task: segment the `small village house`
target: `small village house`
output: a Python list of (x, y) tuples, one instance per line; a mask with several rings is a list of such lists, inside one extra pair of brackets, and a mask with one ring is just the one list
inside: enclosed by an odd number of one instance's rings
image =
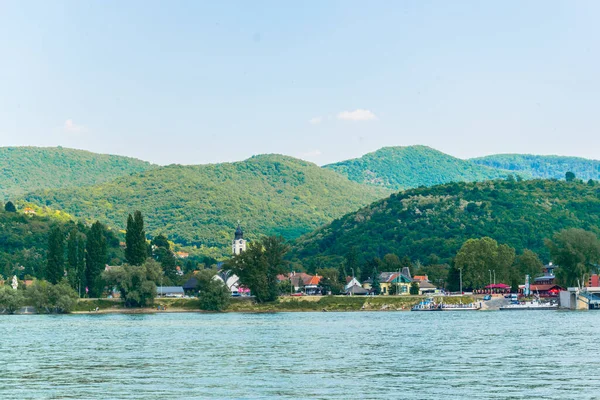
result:
[(32, 208), (30, 207), (26, 207), (23, 211), (24, 214), (27, 215), (36, 215), (36, 211)]
[[(380, 295), (389, 295), (391, 290), (393, 294), (397, 290), (399, 294), (409, 294), (410, 286), (412, 279), (402, 273), (394, 272), (381, 272), (378, 276), (380, 287)], [(373, 279), (369, 279), (362, 283), (362, 287), (368, 290), (372, 290)]]

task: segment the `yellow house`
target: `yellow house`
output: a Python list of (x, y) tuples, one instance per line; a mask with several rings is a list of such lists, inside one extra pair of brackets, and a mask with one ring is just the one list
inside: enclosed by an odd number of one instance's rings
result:
[(410, 288), (412, 280), (406, 276), (402, 274), (395, 274), (395, 276), (390, 280), (388, 284), (387, 291), (389, 293), (392, 286), (395, 288), (392, 290), (397, 290), (397, 294), (402, 295), (406, 295), (410, 294)]
[[(390, 291), (395, 294), (396, 288), (400, 295), (408, 295), (409, 293), (410, 287), (412, 280), (406, 276), (400, 273), (394, 272), (381, 272), (378, 277), (381, 290), (380, 291), (380, 295), (389, 295)], [(368, 289), (368, 290), (372, 289), (372, 279), (371, 279), (363, 283), (363, 288)]]

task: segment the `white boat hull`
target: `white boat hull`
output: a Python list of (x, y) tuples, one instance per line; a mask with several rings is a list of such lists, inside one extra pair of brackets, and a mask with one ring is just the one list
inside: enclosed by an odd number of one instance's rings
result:
[(444, 307), (443, 306), (442, 311), (475, 311), (480, 309), (477, 307), (455, 307), (457, 308), (451, 307), (447, 307), (449, 308)]

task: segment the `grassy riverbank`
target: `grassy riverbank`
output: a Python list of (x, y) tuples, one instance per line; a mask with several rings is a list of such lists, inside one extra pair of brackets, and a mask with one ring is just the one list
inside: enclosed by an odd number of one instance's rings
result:
[[(282, 312), (335, 311), (406, 311), (422, 300), (425, 296), (382, 296), (374, 297), (352, 296), (306, 296), (298, 298), (286, 296), (279, 298), (277, 302), (267, 303), (257, 303), (251, 298), (233, 298), (227, 312), (245, 312), (249, 313), (272, 312)], [(98, 312), (107, 313), (111, 312), (120, 313), (161, 312), (186, 312), (201, 311), (198, 299), (157, 299), (153, 307), (138, 309), (124, 308), (122, 301), (115, 299), (80, 299), (73, 312), (80, 313), (87, 313), (98, 308)], [(450, 304), (469, 303), (474, 300), (470, 295), (461, 297), (444, 297), (436, 298), (436, 301), (443, 301)]]

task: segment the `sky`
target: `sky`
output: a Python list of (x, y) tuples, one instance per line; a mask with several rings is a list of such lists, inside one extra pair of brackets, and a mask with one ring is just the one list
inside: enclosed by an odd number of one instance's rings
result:
[(182, 1), (52, 1), (0, 0), (0, 146), (60, 146), (135, 157), (160, 164), (198, 164), (242, 160), (256, 154), (280, 153), (323, 164), (356, 157), (385, 146), (427, 145), (463, 159), (497, 153), (557, 154), (600, 159), (599, 105), (600, 81), (600, 1), (458, 1), (326, 1)]

